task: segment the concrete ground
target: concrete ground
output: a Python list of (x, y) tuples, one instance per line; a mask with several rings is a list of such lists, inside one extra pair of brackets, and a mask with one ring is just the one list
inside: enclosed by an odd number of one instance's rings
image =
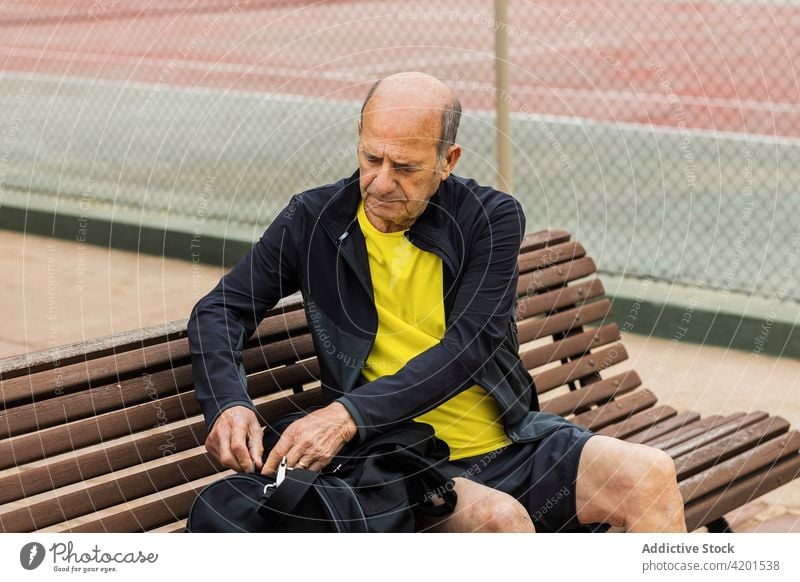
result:
[[(193, 304), (218, 281), (224, 270), (203, 265), (12, 232), (0, 231), (0, 266), (5, 282), (0, 288), (0, 303), (5, 324), (0, 327), (0, 358), (188, 317)], [(682, 410), (697, 410), (706, 415), (739, 411), (762, 410), (780, 415), (796, 427), (800, 426), (800, 361), (752, 354), (725, 349), (631, 335), (623, 339), (630, 356), (630, 367), (636, 369), (647, 387), (654, 391), (661, 401)], [(800, 532), (800, 484), (797, 480), (728, 515), (735, 531)]]

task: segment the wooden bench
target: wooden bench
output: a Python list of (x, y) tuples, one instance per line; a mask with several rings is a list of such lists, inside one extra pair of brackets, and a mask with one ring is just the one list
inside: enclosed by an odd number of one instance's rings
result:
[[(4, 398), (0, 420), (0, 523), (3, 532), (86, 532), (183, 531), (189, 506), (200, 488), (226, 473), (204, 451), (205, 425), (193, 393), (185, 321), (25, 355), (0, 361), (0, 389)], [(518, 321), (522, 360), (535, 377), (543, 410), (560, 414), (601, 434), (662, 448), (675, 459), (690, 531), (704, 525), (721, 530), (719, 518), (730, 511), (800, 475), (800, 434), (784, 420), (762, 412), (705, 416), (659, 404), (634, 371), (624, 371), (618, 366), (627, 358), (616, 324), (610, 322), (611, 304), (595, 274), (595, 263), (565, 231), (548, 231), (527, 235), (520, 259)], [(318, 368), (302, 305), (295, 299), (270, 312), (251, 339), (244, 354), (250, 393), (266, 423), (300, 406), (315, 404), (320, 397), (316, 382)]]

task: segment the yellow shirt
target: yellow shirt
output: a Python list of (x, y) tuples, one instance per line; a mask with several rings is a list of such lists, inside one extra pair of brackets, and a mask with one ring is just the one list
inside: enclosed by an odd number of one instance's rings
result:
[[(382, 376), (396, 373), (411, 359), (439, 343), (444, 336), (445, 326), (443, 278), (442, 261), (437, 255), (421, 250), (406, 239), (403, 232), (382, 233), (369, 222), (361, 202), (357, 216), (359, 225), (365, 237), (375, 304), (378, 315), (378, 328), (375, 341), (362, 373), (367, 381), (372, 381)], [(495, 400), (476, 384), (415, 419), (432, 425), (438, 437), (449, 445), (452, 460), (486, 453), (510, 444), (500, 417), (500, 410)]]

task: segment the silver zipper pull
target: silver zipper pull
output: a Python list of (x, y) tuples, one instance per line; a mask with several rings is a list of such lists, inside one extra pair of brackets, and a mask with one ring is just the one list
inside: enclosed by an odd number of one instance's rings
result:
[(285, 456), (284, 456), (278, 468), (276, 480), (276, 486), (278, 486), (282, 483), (286, 476), (287, 468), (287, 460)]
[(281, 461), (279, 465), (275, 482), (271, 484), (265, 485), (263, 489), (263, 494), (266, 495), (267, 491), (275, 489), (282, 483), (286, 476), (287, 466), (287, 461), (285, 455)]

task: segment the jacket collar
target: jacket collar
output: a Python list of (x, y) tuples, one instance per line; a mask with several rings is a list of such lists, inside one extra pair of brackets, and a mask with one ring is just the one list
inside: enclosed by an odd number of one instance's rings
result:
[[(352, 229), (357, 227), (356, 213), (361, 199), (359, 180), (359, 173), (357, 169), (351, 176), (337, 183), (338, 189), (320, 213), (319, 220), (333, 238), (339, 240), (343, 237), (352, 234)], [(444, 223), (448, 212), (442, 208), (443, 200), (442, 191), (451, 177), (440, 185), (438, 190), (430, 200), (426, 209), (410, 228), (408, 236), (410, 240), (424, 240), (436, 249), (447, 255), (448, 260), (455, 261), (455, 251), (446, 236), (442, 236), (448, 226)]]

